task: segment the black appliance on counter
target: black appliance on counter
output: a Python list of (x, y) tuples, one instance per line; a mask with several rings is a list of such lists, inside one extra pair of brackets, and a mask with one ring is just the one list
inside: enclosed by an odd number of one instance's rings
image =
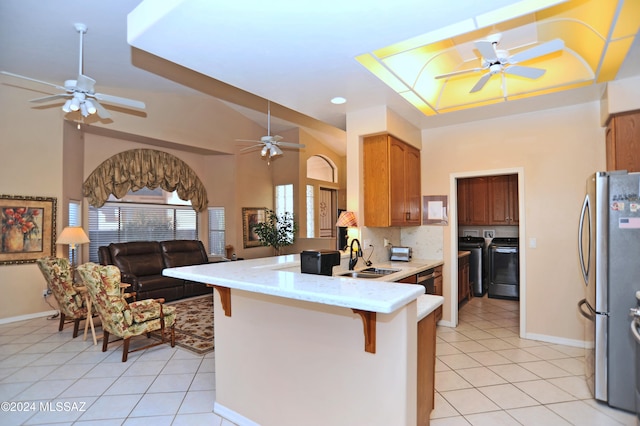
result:
[(333, 267), (340, 264), (340, 252), (336, 250), (306, 250), (301, 252), (300, 256), (301, 264), (301, 272), (304, 273), (331, 276)]
[(487, 292), (487, 281), (485, 275), (486, 242), (483, 237), (464, 236), (466, 237), (459, 237), (458, 248), (459, 251), (470, 251), (470, 280), (473, 284), (474, 297), (483, 297)]
[(515, 300), (519, 300), (519, 243), (518, 238), (502, 238), (493, 238), (488, 248), (489, 266), (489, 276), (488, 297), (493, 298), (498, 298)]

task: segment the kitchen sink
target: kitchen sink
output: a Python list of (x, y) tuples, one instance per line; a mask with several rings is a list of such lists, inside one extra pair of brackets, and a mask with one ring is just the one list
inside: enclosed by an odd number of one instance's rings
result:
[(384, 268), (370, 267), (358, 272), (363, 272), (376, 274), (381, 275), (386, 275), (401, 271), (398, 269)]
[(338, 276), (357, 278), (372, 279), (379, 278), (386, 275), (400, 271), (398, 269), (394, 269), (382, 268), (371, 267), (363, 270), (357, 271), (350, 271), (339, 274)]

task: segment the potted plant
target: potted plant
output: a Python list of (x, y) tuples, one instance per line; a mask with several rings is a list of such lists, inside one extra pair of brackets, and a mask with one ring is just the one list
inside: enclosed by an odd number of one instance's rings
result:
[(255, 225), (253, 230), (259, 238), (261, 245), (274, 247), (275, 255), (280, 255), (280, 248), (293, 244), (298, 227), (295, 221), (292, 213), (288, 212), (278, 215), (270, 209), (266, 209), (266, 220)]

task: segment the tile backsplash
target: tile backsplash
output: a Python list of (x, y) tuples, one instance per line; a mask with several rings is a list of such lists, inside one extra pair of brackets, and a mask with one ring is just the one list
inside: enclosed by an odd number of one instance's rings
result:
[[(433, 259), (438, 260), (443, 259), (444, 231), (446, 227), (436, 226), (419, 226), (415, 227), (392, 227), (384, 228), (362, 227), (362, 240), (366, 246), (363, 246), (365, 258), (371, 254), (371, 261), (375, 263), (385, 262), (389, 260), (389, 247), (384, 247), (384, 239), (388, 240), (391, 245), (400, 246), (407, 246), (413, 249), (413, 259)], [(369, 252), (372, 248), (368, 246), (373, 244), (373, 253)]]

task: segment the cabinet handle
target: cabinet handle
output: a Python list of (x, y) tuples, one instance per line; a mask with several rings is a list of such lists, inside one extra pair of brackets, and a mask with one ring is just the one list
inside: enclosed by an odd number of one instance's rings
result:
[(405, 220), (408, 220), (406, 221), (410, 220), (410, 212), (406, 212), (405, 215)]

